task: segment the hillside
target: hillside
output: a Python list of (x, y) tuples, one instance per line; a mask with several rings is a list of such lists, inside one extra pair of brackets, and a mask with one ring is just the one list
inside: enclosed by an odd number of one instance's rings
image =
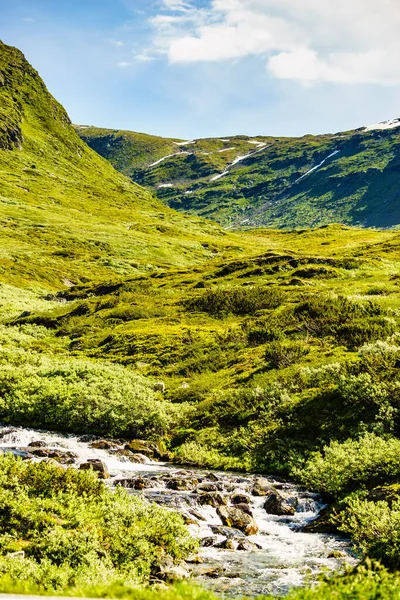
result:
[[(288, 592), (294, 600), (397, 599), (400, 563), (400, 232), (358, 228), (340, 224), (293, 230), (255, 229), (232, 233), (199, 217), (177, 213), (113, 167), (80, 139), (61, 105), (48, 92), (42, 80), (17, 49), (0, 44), (0, 54), (0, 570), (0, 592), (172, 600), (215, 600), (213, 593), (188, 585), (165, 589), (148, 585), (169, 579), (167, 570), (179, 579), (185, 560), (203, 568), (200, 544), (190, 532), (202, 530), (204, 522), (192, 503), (192, 489), (207, 514), (225, 507), (251, 518), (244, 494), (237, 497), (238, 471), (246, 471), (273, 526), (265, 547), (228, 545), (231, 520), (211, 541), (208, 551), (234, 563), (234, 587), (242, 566), (254, 560), (253, 577), (258, 580), (266, 568), (278, 572), (270, 553), (277, 528), (305, 512), (318, 491), (322, 504), (329, 505), (318, 520), (306, 525), (308, 536), (321, 540), (315, 532), (343, 533), (352, 538), (357, 557), (380, 561), (385, 569), (366, 560), (359, 569), (310, 589)], [(175, 168), (165, 153), (180, 161), (206, 162), (213, 189), (247, 173), (256, 186), (256, 163), (276, 152), (273, 171), (307, 175), (296, 184), (301, 186), (352, 158), (358, 147), (354, 181), (363, 160), (372, 178), (391, 171), (393, 179), (386, 189), (395, 192), (397, 128), (298, 140), (236, 139), (233, 151), (225, 140), (179, 141), (142, 136), (135, 164), (146, 178), (148, 160), (153, 160), (155, 172)], [(100, 481), (108, 474), (101, 460), (82, 462), (76, 450), (83, 443), (122, 465), (127, 488), (141, 490), (139, 498), (114, 480)], [(150, 463), (142, 452), (162, 460), (161, 469), (172, 472), (147, 502), (144, 472)], [(203, 489), (189, 468), (235, 470), (229, 489), (221, 484), (221, 473), (208, 473)], [(309, 552), (301, 531), (287, 528), (283, 553), (297, 562), (291, 538), (301, 539), (300, 551), (307, 559)], [(129, 170), (137, 134), (128, 148), (116, 133), (125, 155), (115, 152), (121, 168)], [(286, 477), (302, 486), (305, 503), (300, 507), (288, 493)], [(386, 216), (391, 205), (371, 193), (371, 206)], [(54, 447), (54, 432), (63, 432), (73, 446)], [(204, 576), (214, 581), (224, 579), (221, 564)], [(329, 557), (340, 571), (343, 554), (334, 550)], [(49, 441), (33, 440), (36, 433), (25, 428), (37, 428)], [(231, 188), (227, 188), (225, 220), (229, 218)], [(181, 490), (189, 502), (180, 507), (176, 490)], [(324, 569), (327, 564), (316, 545), (318, 564)], [(315, 575), (307, 565), (303, 574), (310, 583)], [(244, 157), (252, 145), (252, 156), (237, 161), (237, 147)], [(352, 185), (352, 176), (342, 173), (343, 186)], [(320, 163), (330, 155), (323, 165), (307, 174), (306, 169)], [(150, 188), (171, 183), (165, 176)], [(113, 132), (104, 143), (113, 146)], [(292, 164), (285, 163), (291, 147)], [(174, 187), (157, 188), (168, 194)]]
[(178, 210), (214, 219), (226, 227), (243, 227), (262, 226), (283, 228), (306, 227), (338, 222), (346, 224), (373, 227), (391, 227), (400, 224), (400, 206), (398, 188), (400, 173), (400, 120), (342, 133), (296, 138), (287, 138), (232, 136), (222, 139), (203, 139), (186, 141), (160, 138), (124, 131), (108, 130), (85, 126), (76, 126), (78, 133), (89, 145), (121, 171), (156, 194), (165, 203)]
[(168, 265), (187, 265), (210, 258), (217, 253), (240, 247), (240, 240), (229, 236), (213, 223), (179, 214), (166, 207), (150, 193), (113, 169), (111, 165), (88, 147), (76, 134), (64, 109), (49, 93), (40, 77), (17, 49), (0, 44), (0, 240), (0, 280), (16, 284), (32, 282), (42, 282), (52, 287), (107, 277), (112, 273), (129, 274)]

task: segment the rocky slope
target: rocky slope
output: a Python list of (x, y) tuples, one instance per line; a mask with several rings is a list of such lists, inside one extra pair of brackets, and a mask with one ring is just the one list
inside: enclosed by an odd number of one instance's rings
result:
[(336, 222), (372, 227), (391, 227), (400, 224), (400, 208), (398, 189), (400, 170), (400, 120), (395, 120), (351, 131), (317, 136), (308, 135), (301, 138), (286, 138), (233, 136), (228, 138), (189, 140), (166, 139), (125, 131), (108, 130), (85, 126), (75, 126), (83, 140), (125, 174), (154, 192), (165, 203), (178, 210), (211, 218), (228, 227), (268, 226), (281, 228), (306, 227)]

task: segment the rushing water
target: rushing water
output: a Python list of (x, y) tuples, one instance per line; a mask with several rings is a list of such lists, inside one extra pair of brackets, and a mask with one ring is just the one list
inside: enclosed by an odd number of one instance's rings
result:
[[(257, 476), (209, 472), (198, 470), (184, 471), (180, 468), (149, 460), (145, 465), (131, 462), (128, 457), (115, 454), (115, 450), (94, 449), (85, 438), (27, 429), (0, 426), (0, 448), (5, 452), (10, 452), (34, 460), (42, 460), (30, 455), (29, 443), (40, 442), (48, 449), (66, 451), (74, 453), (73, 463), (76, 467), (90, 459), (99, 459), (107, 465), (110, 474), (109, 485), (114, 486), (119, 483), (128, 487), (131, 493), (142, 494), (148, 499), (180, 511), (190, 523), (189, 527), (192, 534), (205, 543), (210, 539), (213, 545), (201, 547), (200, 554), (201, 564), (190, 564), (193, 578), (206, 587), (224, 596), (255, 596), (269, 593), (284, 594), (291, 588), (314, 580), (323, 571), (338, 571), (346, 564), (355, 564), (356, 560), (352, 554), (349, 542), (339, 536), (301, 532), (302, 527), (314, 519), (323, 506), (320, 497), (294, 485), (267, 478), (271, 484), (296, 500), (296, 513), (291, 516), (275, 516), (267, 513), (264, 507), (265, 497), (250, 494)], [(214, 484), (228, 500), (233, 492), (250, 495), (249, 507), (259, 528), (258, 533), (248, 537), (236, 530), (229, 528), (221, 528), (222, 523), (215, 507), (199, 504), (199, 495), (193, 487), (185, 492), (170, 489), (170, 482), (179, 478)], [(215, 546), (233, 535), (236, 540), (245, 539), (258, 545), (258, 549), (247, 551), (219, 548)], [(143, 490), (137, 491), (131, 483), (139, 477), (146, 482)]]

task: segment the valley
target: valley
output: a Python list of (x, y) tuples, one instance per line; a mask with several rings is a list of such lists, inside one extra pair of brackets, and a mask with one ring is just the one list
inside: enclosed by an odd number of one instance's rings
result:
[[(400, 234), (398, 230), (398, 122), (340, 134), (300, 138), (236, 137), (187, 141), (74, 126), (20, 50), (0, 43), (0, 511), (0, 592), (124, 598), (140, 600), (212, 600), (225, 595), (305, 600), (394, 599), (399, 588), (400, 508)], [(243, 531), (242, 522), (252, 525), (250, 509), (261, 532)], [(331, 570), (328, 578), (310, 588), (325, 565)], [(188, 563), (198, 576), (180, 583)], [(265, 502), (272, 496), (281, 504), (281, 514)], [(239, 509), (232, 497), (236, 489), (242, 501)], [(200, 545), (205, 537), (212, 538), (212, 546)], [(262, 483), (262, 494), (253, 492)]]

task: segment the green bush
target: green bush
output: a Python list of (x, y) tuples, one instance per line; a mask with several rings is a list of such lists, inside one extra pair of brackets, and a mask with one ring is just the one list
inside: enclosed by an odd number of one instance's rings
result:
[(314, 453), (303, 468), (294, 472), (306, 486), (316, 490), (328, 492), (337, 496), (362, 486), (374, 487), (388, 481), (398, 478), (400, 474), (400, 440), (394, 438), (384, 439), (369, 432), (359, 439), (349, 439), (342, 443), (334, 441), (321, 452)]
[(340, 514), (340, 529), (350, 535), (363, 554), (380, 561), (391, 569), (400, 570), (400, 499), (394, 501), (391, 507), (386, 501), (373, 502), (354, 497), (346, 500), (346, 510)]
[(222, 317), (227, 314), (242, 315), (251, 315), (261, 310), (277, 308), (283, 302), (283, 293), (274, 288), (258, 286), (219, 288), (205, 291), (200, 295), (186, 301), (185, 305), (188, 310), (204, 312), (216, 317)]
[[(174, 560), (180, 560), (197, 547), (189, 534), (180, 515), (129, 494), (120, 487), (112, 492), (91, 472), (69, 469), (65, 471), (60, 467), (44, 463), (26, 463), (9, 455), (0, 458), (0, 576), (0, 589), (4, 590), (6, 582), (18, 574), (20, 584), (26, 582), (27, 586), (34, 584), (47, 591), (56, 591), (72, 586), (107, 583), (111, 579), (124, 579), (132, 585), (149, 581), (162, 556), (168, 555)], [(7, 558), (8, 554), (24, 552), (25, 558)]]
[(22, 351), (3, 351), (0, 355), (0, 417), (4, 422), (78, 433), (95, 433), (101, 435), (136, 437), (161, 437), (173, 419), (173, 407), (165, 402), (158, 400), (149, 382), (143, 377), (123, 367), (103, 362), (93, 362), (87, 359), (48, 357)]
[(279, 369), (283, 369), (294, 364), (299, 361), (309, 353), (309, 347), (305, 342), (298, 340), (286, 340), (282, 341), (276, 341), (269, 344), (266, 349), (265, 354), (265, 359), (269, 364), (271, 368)]

